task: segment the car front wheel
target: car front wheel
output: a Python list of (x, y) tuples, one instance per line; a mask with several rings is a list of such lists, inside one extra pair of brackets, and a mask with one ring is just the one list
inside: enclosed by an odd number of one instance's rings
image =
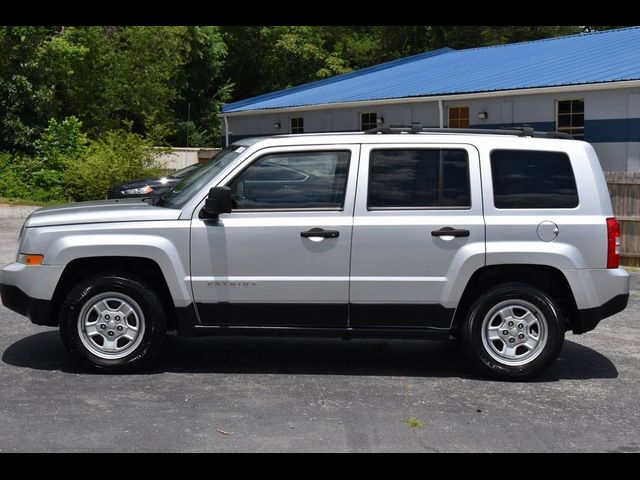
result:
[(92, 278), (83, 282), (70, 291), (62, 306), (60, 316), (60, 330), (63, 343), (72, 356), (84, 366), (106, 372), (129, 372), (147, 365), (162, 347), (166, 331), (166, 317), (157, 294), (141, 281), (116, 274), (112, 274)]

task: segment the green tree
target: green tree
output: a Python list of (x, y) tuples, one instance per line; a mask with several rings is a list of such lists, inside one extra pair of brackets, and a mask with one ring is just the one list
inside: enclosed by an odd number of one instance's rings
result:
[(225, 75), (235, 82), (234, 99), (245, 98), (346, 72), (350, 70), (337, 53), (326, 49), (324, 30), (320, 27), (298, 26), (253, 26), (251, 27), (222, 27), (223, 37), (229, 49), (228, 60), (225, 66)]
[(501, 44), (535, 40), (579, 33), (582, 31), (580, 27), (572, 26), (495, 26), (491, 27), (483, 27), (482, 35), (483, 41), (483, 45), (496, 45)]
[(177, 92), (172, 108), (176, 123), (176, 132), (170, 139), (173, 146), (210, 146), (217, 142), (220, 129), (219, 113), (221, 105), (229, 100), (233, 84), (223, 76), (223, 69), (227, 56), (227, 46), (218, 27), (201, 27), (193, 26), (187, 28), (184, 35), (188, 46), (185, 63), (178, 73), (176, 82)]
[(47, 83), (42, 71), (37, 52), (38, 46), (55, 31), (55, 27), (0, 27), (0, 151), (5, 150), (33, 151), (33, 143), (54, 111), (52, 99), (51, 86)]
[(111, 105), (112, 114), (119, 120), (124, 119), (132, 121), (134, 131), (141, 134), (149, 133), (153, 126), (171, 124), (174, 118), (170, 109), (177, 95), (176, 80), (180, 70), (185, 63), (189, 45), (185, 42), (186, 27), (144, 27), (124, 27), (116, 31), (113, 37), (114, 47), (109, 53), (107, 63), (110, 71), (105, 73), (106, 83), (104, 93), (104, 101)]

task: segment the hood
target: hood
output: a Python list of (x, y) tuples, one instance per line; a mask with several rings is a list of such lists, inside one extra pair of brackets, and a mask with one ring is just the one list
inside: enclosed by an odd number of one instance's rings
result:
[(120, 199), (73, 203), (43, 208), (34, 211), (25, 222), (25, 227), (36, 227), (62, 225), (120, 222), (174, 220), (179, 218), (181, 210), (156, 207), (138, 198), (134, 199)]

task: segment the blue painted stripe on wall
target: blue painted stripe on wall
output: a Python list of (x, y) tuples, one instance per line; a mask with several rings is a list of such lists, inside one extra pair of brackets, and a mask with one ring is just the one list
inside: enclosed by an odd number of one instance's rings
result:
[[(585, 120), (585, 141), (592, 143), (615, 143), (640, 142), (640, 118), (631, 118), (629, 119), (613, 119), (591, 120)], [(531, 126), (537, 131), (547, 131), (552, 132), (556, 130), (555, 122), (527, 122), (529, 123), (511, 124), (493, 124), (471, 125), (472, 128), (507, 128), (517, 126)]]
[(585, 121), (585, 140), (592, 143), (599, 143), (608, 142), (612, 143), (623, 142), (640, 142), (640, 118), (632, 118), (628, 119), (620, 119), (588, 120)]
[(535, 130), (544, 132), (555, 131), (555, 122), (521, 122), (523, 123), (499, 124), (476, 124), (470, 125), (470, 128), (475, 128), (498, 129), (520, 127), (531, 127)]

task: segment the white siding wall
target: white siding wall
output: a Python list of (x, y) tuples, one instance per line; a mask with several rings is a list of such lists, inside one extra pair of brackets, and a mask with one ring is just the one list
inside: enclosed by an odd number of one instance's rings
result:
[[(447, 125), (447, 106), (469, 106), (471, 126), (494, 126), (544, 122), (555, 125), (557, 100), (585, 99), (585, 121), (634, 118), (640, 118), (640, 89), (612, 89), (596, 91), (579, 91), (557, 94), (540, 94), (505, 96), (482, 99), (453, 101), (444, 102), (444, 124)], [(231, 136), (272, 135), (290, 132), (289, 121), (291, 117), (304, 117), (305, 133), (333, 131), (359, 131), (359, 113), (374, 112), (384, 119), (384, 125), (401, 124), (417, 121), (426, 126), (437, 127), (439, 122), (437, 102), (433, 102), (411, 103), (370, 107), (338, 108), (291, 113), (276, 113), (270, 114), (262, 112), (251, 115), (228, 118)], [(640, 142), (611, 142), (593, 143), (605, 170), (619, 170), (640, 171)], [(482, 111), (489, 113), (486, 120), (477, 119), (477, 114)], [(281, 129), (274, 128), (274, 123), (280, 123)]]
[(630, 144), (619, 142), (613, 143), (607, 142), (605, 143), (594, 143), (593, 145), (604, 171), (622, 171), (627, 170), (628, 158), (628, 149)]
[(172, 148), (172, 152), (156, 156), (158, 161), (162, 163), (165, 168), (173, 170), (178, 170), (193, 164), (198, 163), (198, 156), (199, 148)]

